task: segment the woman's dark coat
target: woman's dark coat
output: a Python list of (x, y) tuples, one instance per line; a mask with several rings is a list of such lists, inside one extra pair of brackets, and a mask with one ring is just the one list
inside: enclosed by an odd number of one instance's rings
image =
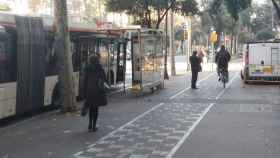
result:
[(200, 61), (198, 57), (195, 55), (193, 55), (190, 57), (191, 69), (193, 72), (199, 72), (201, 69)]
[(90, 64), (87, 66), (85, 68), (84, 73), (85, 71), (84, 83), (84, 87), (85, 93), (86, 103), (91, 106), (101, 106), (107, 98), (106, 95), (106, 93), (102, 92), (98, 89), (98, 80), (99, 78), (103, 80), (104, 81), (106, 81), (106, 76), (104, 70), (101, 65), (102, 64), (96, 63), (98, 64)]

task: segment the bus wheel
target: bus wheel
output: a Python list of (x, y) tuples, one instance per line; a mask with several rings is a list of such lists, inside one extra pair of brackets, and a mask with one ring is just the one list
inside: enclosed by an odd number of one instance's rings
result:
[(164, 83), (163, 82), (161, 83), (155, 87), (159, 90), (160, 89), (162, 89), (164, 88)]

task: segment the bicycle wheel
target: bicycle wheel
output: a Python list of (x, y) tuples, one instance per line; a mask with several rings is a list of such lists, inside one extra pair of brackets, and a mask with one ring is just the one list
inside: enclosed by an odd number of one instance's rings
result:
[(222, 77), (223, 88), (226, 88), (226, 84), (227, 80), (226, 74), (223, 70)]

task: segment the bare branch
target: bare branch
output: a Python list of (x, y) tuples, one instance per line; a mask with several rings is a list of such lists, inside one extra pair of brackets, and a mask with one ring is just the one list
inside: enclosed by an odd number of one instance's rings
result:
[(174, 4), (175, 4), (176, 0), (172, 0), (169, 7), (165, 10), (164, 14), (159, 18), (157, 24), (157, 28), (158, 28), (161, 22), (167, 14), (170, 9), (173, 8)]

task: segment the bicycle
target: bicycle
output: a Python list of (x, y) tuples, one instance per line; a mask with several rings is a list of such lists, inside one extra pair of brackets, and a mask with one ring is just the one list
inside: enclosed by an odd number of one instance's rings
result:
[(226, 88), (227, 78), (227, 74), (224, 68), (220, 68), (219, 70), (219, 74), (220, 80), (223, 84), (223, 88)]

